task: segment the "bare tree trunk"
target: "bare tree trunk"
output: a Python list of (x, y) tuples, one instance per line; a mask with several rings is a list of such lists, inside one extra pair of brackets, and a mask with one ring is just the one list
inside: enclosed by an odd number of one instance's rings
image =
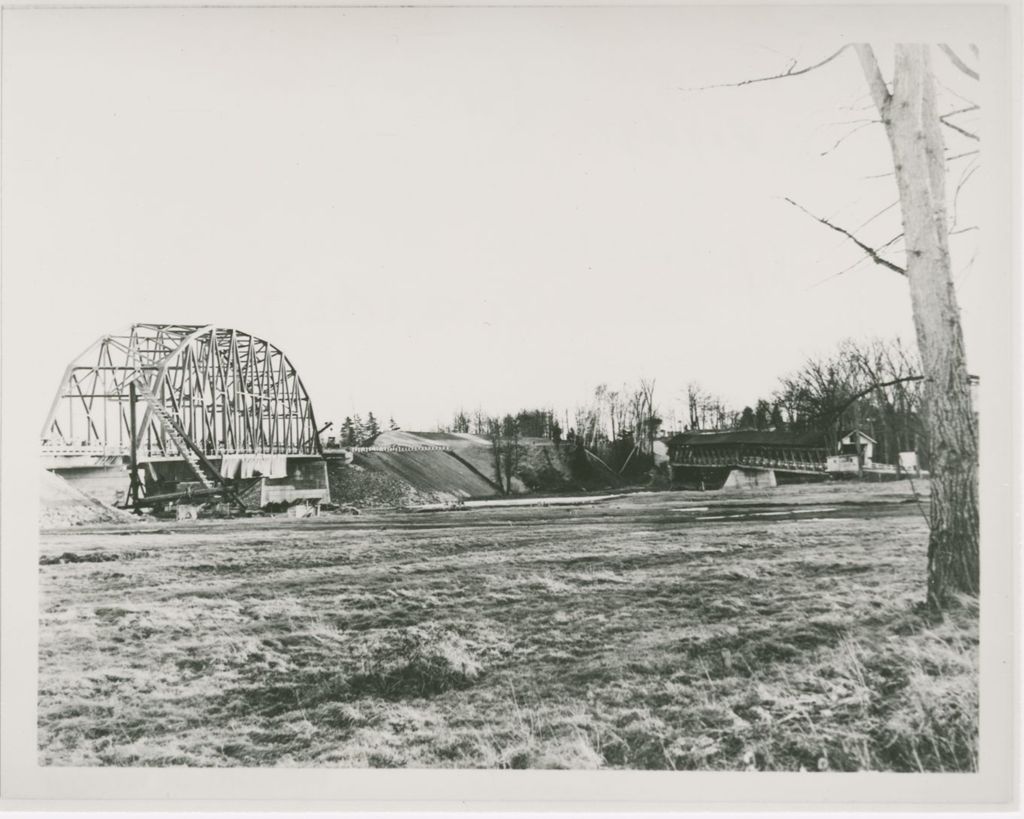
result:
[(504, 486), (502, 477), (501, 460), (501, 443), (499, 422), (495, 419), (490, 421), (490, 426), (489, 433), (491, 440), (494, 463), (495, 481), (500, 491), (504, 491)]
[(907, 253), (907, 269), (918, 345), (924, 374), (924, 402), (929, 441), (932, 495), (928, 563), (928, 605), (940, 610), (953, 602), (957, 592), (979, 593), (979, 533), (977, 457), (977, 430), (972, 407), (961, 324), (951, 273), (945, 194), (945, 158), (928, 45), (897, 44), (892, 94), (887, 89), (870, 46), (857, 46), (857, 52), (890, 141), (900, 198)]

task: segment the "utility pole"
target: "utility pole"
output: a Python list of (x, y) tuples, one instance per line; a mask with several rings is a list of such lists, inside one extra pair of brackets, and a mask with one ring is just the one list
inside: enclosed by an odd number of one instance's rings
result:
[(138, 433), (136, 427), (136, 404), (137, 400), (135, 382), (131, 381), (129, 385), (129, 394), (130, 442), (130, 492), (131, 504), (133, 508), (137, 506), (139, 498), (139, 487), (137, 453), (137, 447)]

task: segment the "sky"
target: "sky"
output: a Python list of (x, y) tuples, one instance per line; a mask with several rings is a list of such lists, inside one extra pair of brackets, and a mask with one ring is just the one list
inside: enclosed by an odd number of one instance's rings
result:
[[(860, 234), (870, 244), (883, 244), (901, 231), (887, 142), (870, 106), (860, 68), (852, 52), (805, 76), (735, 88), (705, 88), (784, 71), (791, 59), (814, 63), (842, 44), (790, 30), (783, 36), (753, 26), (729, 29), (687, 9), (434, 9), (177, 9), (5, 10), (3, 37), (3, 284), (6, 309), (50, 324), (31, 352), (52, 385), (32, 396), (43, 419), (66, 363), (98, 337), (137, 322), (217, 324), (260, 335), (280, 347), (298, 368), (321, 421), (371, 411), (408, 429), (432, 429), (461, 407), (499, 413), (539, 406), (571, 411), (599, 385), (656, 379), (655, 400), (666, 416), (681, 412), (687, 383), (694, 381), (738, 408), (771, 393), (781, 377), (847, 338), (914, 337), (906, 280), (869, 262), (843, 273), (863, 255), (852, 244), (785, 202), (785, 197)], [(953, 253), (968, 349), (984, 329), (983, 260), (975, 260), (978, 231), (954, 236)], [(937, 65), (946, 109), (961, 107), (972, 83), (947, 65)], [(976, 197), (969, 179), (958, 198), (959, 224), (970, 228)], [(951, 192), (977, 156), (951, 162)], [(978, 147), (949, 132), (950, 152)]]

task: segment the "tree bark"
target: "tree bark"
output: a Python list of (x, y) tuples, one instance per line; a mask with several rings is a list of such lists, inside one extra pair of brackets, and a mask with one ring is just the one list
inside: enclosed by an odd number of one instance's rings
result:
[(979, 593), (979, 535), (977, 449), (977, 426), (972, 406), (960, 316), (953, 285), (948, 245), (945, 157), (928, 46), (919, 44), (896, 45), (893, 87), (890, 95), (869, 45), (857, 46), (858, 56), (888, 135), (899, 191), (907, 252), (906, 274), (909, 282), (916, 334), (923, 367), (925, 418), (928, 432), (931, 479), (930, 539), (928, 553), (928, 605), (937, 610), (953, 604), (958, 593)]

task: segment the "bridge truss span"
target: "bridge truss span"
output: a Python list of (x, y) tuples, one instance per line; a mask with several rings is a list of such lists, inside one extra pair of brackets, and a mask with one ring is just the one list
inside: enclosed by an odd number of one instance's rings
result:
[(312, 403), (294, 366), (280, 349), (267, 341), (240, 330), (204, 325), (134, 324), (127, 332), (102, 336), (67, 367), (42, 430), (43, 453), (100, 457), (128, 455), (140, 461), (164, 458), (201, 459), (232, 454), (320, 455), (320, 446)]

